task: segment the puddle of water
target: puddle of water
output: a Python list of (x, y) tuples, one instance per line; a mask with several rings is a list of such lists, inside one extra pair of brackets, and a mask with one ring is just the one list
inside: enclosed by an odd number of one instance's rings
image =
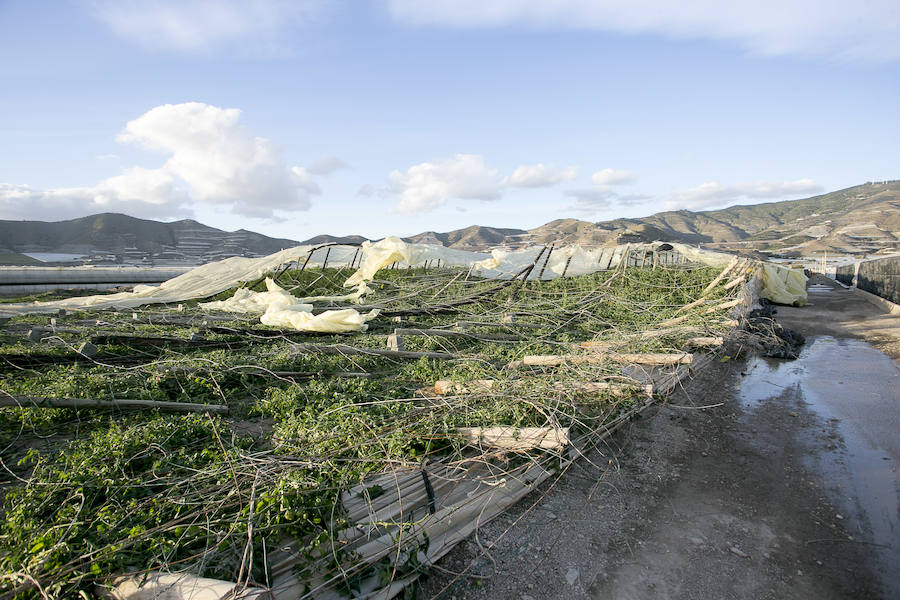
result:
[(874, 544), (880, 558), (883, 583), (893, 597), (900, 597), (900, 531), (900, 476), (897, 472), (900, 455), (900, 370), (892, 360), (865, 342), (821, 336), (809, 340), (796, 361), (785, 361), (758, 358), (750, 361), (738, 394), (746, 411), (765, 410), (767, 403), (783, 401), (786, 389), (795, 392), (788, 397), (803, 399), (808, 409), (834, 424), (844, 443), (844, 451), (814, 453), (812, 467), (821, 472), (834, 496), (833, 500), (848, 518), (848, 530), (854, 537)]

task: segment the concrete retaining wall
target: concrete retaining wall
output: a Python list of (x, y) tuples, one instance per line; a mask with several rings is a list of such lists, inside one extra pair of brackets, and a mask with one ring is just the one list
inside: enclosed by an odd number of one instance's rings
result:
[(853, 264), (837, 267), (836, 279), (847, 285), (852, 285), (855, 279), (858, 288), (896, 303), (900, 304), (900, 257), (890, 257), (881, 259), (871, 260)]

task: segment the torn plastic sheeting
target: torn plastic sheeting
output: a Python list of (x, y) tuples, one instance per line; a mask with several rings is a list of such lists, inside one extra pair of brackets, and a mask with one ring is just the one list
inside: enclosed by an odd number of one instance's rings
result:
[(239, 288), (232, 297), (225, 300), (205, 303), (200, 303), (201, 308), (238, 313), (263, 314), (271, 308), (291, 308), (291, 310), (312, 311), (314, 302), (333, 302), (346, 301), (357, 302), (365, 295), (371, 292), (364, 282), (360, 283), (356, 292), (349, 294), (337, 296), (319, 296), (299, 298), (294, 296), (276, 284), (272, 278), (266, 277), (265, 282), (268, 292), (257, 292), (244, 288)]
[(154, 571), (143, 575), (128, 576), (120, 579), (112, 590), (104, 591), (102, 595), (113, 600), (248, 600), (270, 600), (274, 597), (269, 591), (254, 587), (246, 587), (230, 582), (200, 577), (187, 573), (168, 573)]
[(768, 263), (762, 263), (761, 270), (762, 289), (760, 291), (761, 296), (779, 304), (802, 306), (806, 304), (807, 299), (806, 284), (807, 278), (803, 270), (790, 268)]
[[(287, 263), (305, 259), (317, 246), (306, 245), (284, 250), (262, 258), (233, 257), (220, 261), (199, 266), (179, 276), (164, 282), (158, 286), (139, 285), (131, 292), (70, 298), (56, 301), (3, 305), (2, 312), (9, 314), (22, 314), (48, 312), (55, 312), (61, 309), (73, 310), (84, 309), (127, 309), (153, 303), (171, 303), (211, 296), (226, 290), (242, 282), (257, 280), (267, 273)], [(330, 260), (350, 262), (355, 247), (341, 247), (342, 252), (332, 251)]]
[[(114, 308), (125, 309), (153, 303), (170, 303), (211, 296), (245, 281), (253, 281), (290, 262), (309, 258), (308, 265), (320, 264), (326, 254), (317, 246), (300, 246), (257, 259), (235, 257), (198, 267), (157, 287), (139, 285), (134, 292), (74, 298), (51, 302), (2, 305), (0, 312), (9, 315), (43, 312), (54, 312), (60, 309), (95, 309)], [(360, 268), (345, 281), (344, 287), (359, 286), (372, 279), (379, 270), (396, 262), (406, 266), (418, 266), (438, 259), (445, 266), (471, 267), (474, 275), (490, 279), (510, 279), (534, 263), (544, 248), (537, 246), (514, 251), (494, 250), (491, 255), (422, 244), (408, 244), (395, 237), (389, 237), (377, 242), (364, 242), (361, 248), (351, 246), (329, 246), (331, 264), (349, 264), (361, 250)], [(554, 248), (543, 255), (547, 265), (531, 272), (529, 278), (555, 279), (565, 272), (567, 276), (578, 276), (618, 267), (629, 252), (644, 250), (655, 251), (663, 242), (590, 249), (573, 246)], [(805, 304), (805, 290), (797, 274), (782, 266), (766, 263), (766, 276), (763, 282), (763, 295), (777, 302)], [(673, 243), (666, 245), (693, 261), (712, 266), (725, 266), (734, 256)], [(326, 298), (292, 299), (295, 304)], [(238, 299), (250, 303), (255, 301), (251, 296), (242, 296)]]
[(366, 281), (371, 281), (379, 270), (396, 262), (404, 266), (414, 266), (424, 265), (426, 261), (441, 260), (442, 264), (448, 266), (470, 266), (476, 261), (484, 259), (486, 255), (482, 253), (457, 250), (441, 246), (422, 244), (409, 244), (397, 237), (389, 236), (377, 242), (363, 242), (362, 247), (363, 257), (358, 270), (345, 281), (344, 287), (351, 287)]
[(257, 292), (243, 288), (237, 290), (230, 299), (200, 304), (205, 308), (245, 314), (261, 314), (260, 322), (265, 325), (281, 327), (288, 327), (301, 331), (329, 333), (341, 333), (367, 330), (366, 322), (376, 317), (380, 311), (375, 310), (362, 314), (353, 309), (330, 310), (317, 315), (312, 315), (313, 305), (307, 301), (339, 301), (356, 300), (369, 291), (364, 282), (360, 284), (356, 292), (341, 296), (322, 296), (307, 298), (297, 298), (279, 286), (270, 278), (265, 279), (268, 292)]
[(380, 311), (375, 309), (363, 315), (354, 309), (329, 310), (314, 316), (311, 312), (288, 309), (269, 310), (260, 317), (260, 322), (265, 325), (284, 327), (289, 327), (302, 331), (329, 333), (341, 333), (359, 331), (365, 331), (368, 327), (366, 322), (378, 316)]

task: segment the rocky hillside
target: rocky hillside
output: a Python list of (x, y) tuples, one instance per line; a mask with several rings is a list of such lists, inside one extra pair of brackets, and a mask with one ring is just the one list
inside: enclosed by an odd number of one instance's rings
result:
[(445, 233), (438, 233), (430, 231), (403, 239), (408, 242), (438, 244), (448, 247), (465, 250), (480, 250), (496, 246), (513, 243), (518, 243), (521, 237), (527, 234), (527, 231), (519, 229), (499, 228), (474, 225), (469, 227)]
[(806, 255), (826, 252), (836, 254), (855, 254), (900, 250), (900, 180), (881, 183), (870, 183), (806, 199), (751, 205), (733, 206), (722, 210), (695, 212), (684, 210), (658, 213), (644, 218), (624, 219), (595, 223), (562, 218), (530, 231), (524, 239), (538, 243), (557, 241), (587, 245), (599, 245), (658, 240), (681, 242), (733, 250), (763, 251), (791, 255)]

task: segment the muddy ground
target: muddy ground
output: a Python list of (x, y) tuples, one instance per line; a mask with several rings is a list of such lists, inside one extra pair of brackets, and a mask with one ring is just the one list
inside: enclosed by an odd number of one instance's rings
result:
[(779, 308), (778, 321), (808, 336), (801, 358), (793, 361), (753, 357), (717, 363), (617, 435), (606, 448), (589, 454), (593, 465), (580, 461), (453, 550), (414, 592), (421, 598), (489, 599), (608, 598), (755, 598), (900, 598), (900, 554), (898, 516), (900, 421), (900, 318), (889, 315), (850, 292), (823, 278), (810, 281), (810, 307)]

